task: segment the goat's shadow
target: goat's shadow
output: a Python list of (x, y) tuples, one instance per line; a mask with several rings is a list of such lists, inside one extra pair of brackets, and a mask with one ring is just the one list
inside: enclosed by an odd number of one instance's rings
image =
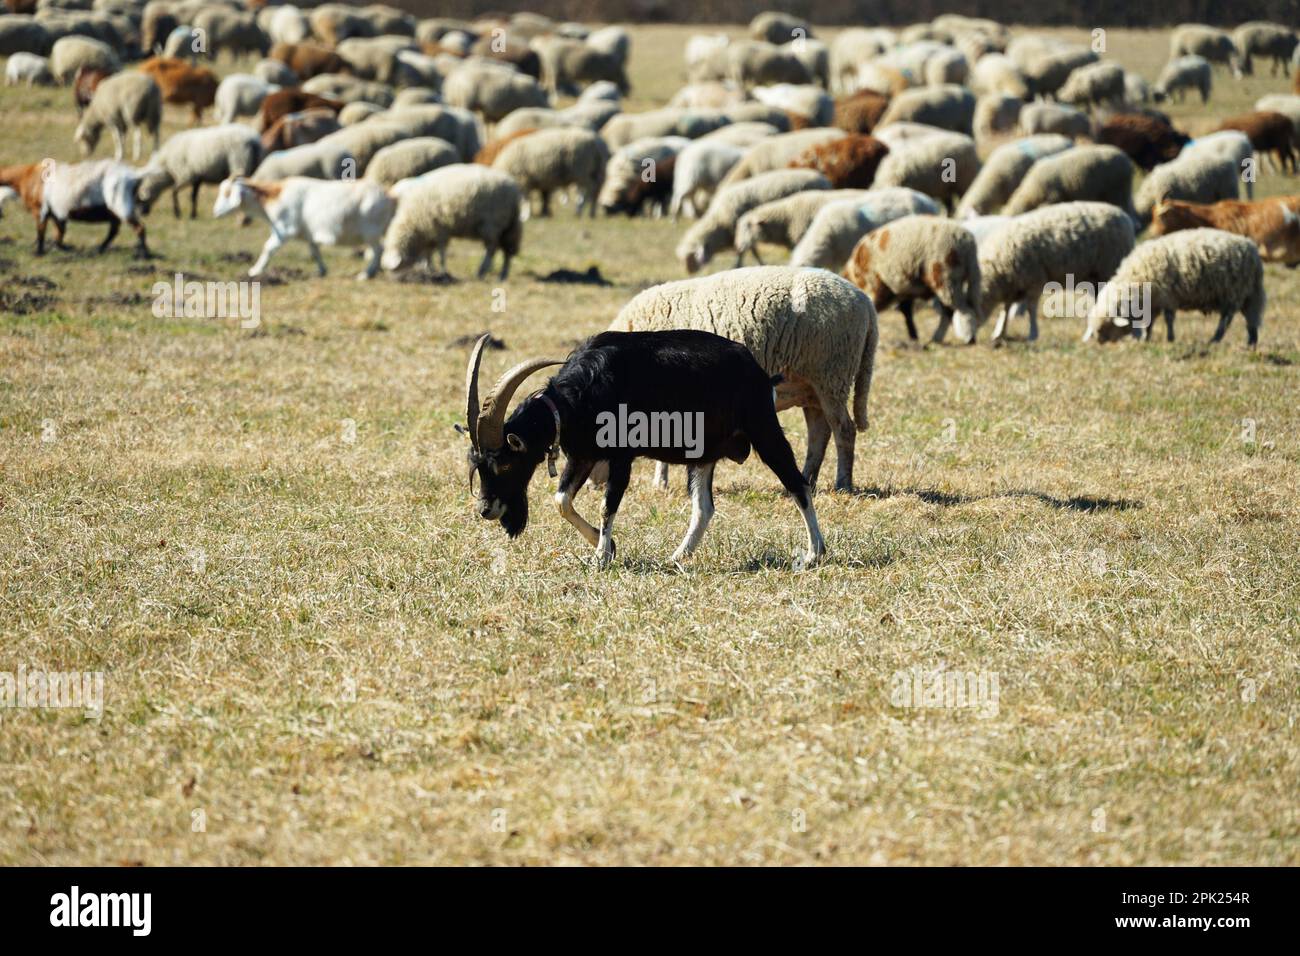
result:
[(1087, 495), (1079, 495), (1063, 498), (1036, 491), (1024, 489), (1013, 489), (976, 495), (955, 494), (931, 489), (913, 489), (868, 487), (855, 489), (844, 493), (854, 497), (883, 500), (903, 496), (914, 496), (927, 503), (944, 507), (951, 507), (997, 499), (1030, 498), (1041, 502), (1055, 509), (1091, 513), (1106, 511), (1125, 511), (1143, 508), (1143, 502), (1126, 499), (1118, 499)]

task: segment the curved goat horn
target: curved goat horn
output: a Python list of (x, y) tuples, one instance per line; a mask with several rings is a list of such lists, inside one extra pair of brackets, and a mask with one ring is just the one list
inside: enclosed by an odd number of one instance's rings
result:
[(466, 383), (467, 398), (466, 415), (466, 425), (472, 446), (477, 450), (479, 448), (478, 425), (480, 410), (478, 392), (478, 375), (483, 350), (490, 339), (490, 333), (484, 333), (476, 342), (469, 360)]
[(504, 442), (504, 424), (510, 401), (520, 384), (533, 373), (549, 366), (564, 364), (564, 360), (533, 358), (519, 363), (505, 372), (482, 403), (482, 410), (477, 423), (477, 434), (482, 447), (488, 449), (499, 448)]

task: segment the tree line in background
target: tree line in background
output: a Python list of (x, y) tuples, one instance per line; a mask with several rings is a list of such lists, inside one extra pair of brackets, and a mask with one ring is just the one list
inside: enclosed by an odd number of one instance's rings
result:
[(527, 0), (521, 4), (497, 0), (387, 0), (394, 5), (420, 16), (469, 18), (506, 11), (526, 10), (560, 19), (593, 22), (745, 23), (762, 10), (776, 9), (809, 19), (814, 25), (899, 25), (927, 21), (945, 12), (991, 18), (1007, 24), (1160, 27), (1188, 21), (1232, 26), (1250, 20), (1270, 20), (1300, 27), (1300, 0), (1161, 0), (1155, 3), (1136, 3), (1131, 0), (901, 0), (784, 0), (780, 3), (761, 0)]

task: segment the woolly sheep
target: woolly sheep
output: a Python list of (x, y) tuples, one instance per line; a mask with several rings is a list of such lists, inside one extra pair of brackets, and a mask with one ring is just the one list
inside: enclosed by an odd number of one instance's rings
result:
[(682, 212), (695, 219), (709, 204), (716, 190), (729, 171), (742, 160), (743, 150), (727, 143), (713, 140), (712, 135), (692, 142), (678, 153), (674, 171), (673, 194), (669, 210), (675, 221)]
[(981, 320), (998, 315), (991, 337), (995, 343), (1001, 340), (1009, 320), (1017, 310), (1027, 311), (1030, 324), (1029, 341), (1038, 336), (1037, 307), (1045, 287), (1052, 283), (1068, 284), (1099, 283), (1107, 279), (1134, 247), (1135, 237), (1132, 219), (1110, 204), (1094, 202), (1069, 202), (1049, 206), (1018, 216), (990, 233), (979, 245), (980, 295)]
[(1204, 57), (1192, 55), (1171, 59), (1161, 71), (1154, 89), (1154, 98), (1158, 103), (1170, 98), (1175, 102), (1182, 102), (1187, 89), (1199, 91), (1203, 105), (1208, 102), (1212, 87), (1212, 73), (1210, 63)]
[[(772, 125), (779, 132), (789, 132), (792, 127), (789, 115), (776, 107), (752, 101), (724, 108), (720, 111), (722, 124), (762, 123)], [(713, 130), (704, 131), (696, 135), (704, 135), (717, 129), (716, 125)]]
[(552, 192), (574, 186), (578, 193), (576, 212), (580, 217), (585, 208), (593, 219), (609, 158), (609, 149), (598, 135), (588, 130), (575, 128), (562, 128), (539, 131), (509, 143), (494, 160), (492, 167), (513, 177), (524, 195), (526, 210), (533, 190), (541, 194), (541, 216), (549, 215), (550, 196)]
[(755, 100), (805, 118), (811, 126), (826, 126), (831, 123), (834, 113), (834, 104), (830, 96), (820, 87), (808, 85), (779, 84), (772, 86), (756, 86), (750, 91)]
[(951, 208), (959, 197), (969, 188), (979, 170), (980, 165), (974, 142), (970, 137), (955, 132), (925, 138), (890, 151), (880, 163), (873, 184), (873, 188), (904, 187), (920, 191)]
[(268, 94), (277, 88), (255, 76), (244, 74), (231, 74), (224, 78), (219, 85), (215, 97), (216, 123), (223, 124), (232, 123), (241, 118), (258, 115), (262, 102)]
[(713, 78), (731, 78), (747, 88), (755, 86), (783, 83), (804, 84), (812, 82), (813, 77), (808, 68), (789, 46), (779, 46), (757, 41), (741, 41), (732, 43), (720, 52), (724, 66), (721, 74)]
[(1058, 103), (1036, 102), (1025, 105), (1020, 114), (1020, 131), (1025, 136), (1051, 133), (1076, 138), (1090, 138), (1093, 134), (1093, 124), (1088, 114), (1074, 107)]
[(422, 86), (411, 86), (396, 92), (392, 105), (393, 110), (412, 106), (436, 104), (441, 102), (441, 96), (431, 88)]
[(366, 38), (354, 37), (343, 41), (335, 47), (335, 52), (347, 63), (350, 73), (362, 79), (396, 86), (399, 63), (397, 58), (399, 51), (417, 51), (418, 47), (413, 39), (404, 37), (382, 37)]
[(379, 150), (367, 165), (364, 178), (387, 187), (403, 179), (419, 175), (460, 161), (459, 153), (452, 145), (437, 137), (416, 137), (399, 141)]
[(1153, 98), (1152, 88), (1142, 76), (1132, 71), (1125, 71), (1124, 78), (1124, 100), (1128, 105), (1140, 106), (1150, 102)]
[(1039, 159), (1064, 151), (1072, 146), (1072, 141), (1065, 136), (1046, 134), (1021, 139), (1001, 145), (992, 152), (964, 195), (956, 215), (963, 218), (991, 213), (1000, 208), (1010, 197), (1032, 165)]
[(879, 126), (884, 127), (896, 122), (906, 121), (926, 124), (968, 135), (972, 133), (976, 99), (971, 91), (957, 85), (943, 85), (906, 90), (893, 98), (880, 121)]
[(982, 95), (1007, 95), (1023, 100), (1029, 99), (1031, 92), (1028, 83), (1020, 69), (1005, 55), (1000, 53), (991, 53), (981, 57), (976, 61), (970, 80), (970, 85), (975, 92)]
[(103, 130), (107, 127), (112, 133), (114, 145), (114, 158), (120, 161), (123, 157), (125, 136), (130, 128), (135, 130), (133, 158), (138, 160), (141, 152), (142, 131), (147, 130), (153, 138), (153, 148), (157, 151), (159, 144), (159, 132), (162, 116), (162, 93), (157, 84), (147, 75), (132, 72), (116, 74), (105, 79), (99, 84), (74, 133), (74, 139), (85, 156), (94, 152)]
[(197, 218), (197, 200), (200, 187), (204, 184), (217, 184), (233, 176), (248, 176), (256, 168), (261, 157), (261, 141), (256, 131), (241, 123), (185, 130), (172, 136), (153, 155), (143, 171), (137, 196), (147, 210), (157, 196), (167, 189), (172, 189), (174, 217), (180, 218), (179, 191), (186, 186), (191, 186), (191, 218)]
[(302, 43), (311, 37), (311, 26), (306, 16), (298, 7), (290, 5), (266, 7), (259, 13), (259, 22), (274, 43)]
[(238, 210), (264, 219), (271, 225), (271, 232), (248, 275), (255, 278), (264, 272), (272, 254), (290, 238), (299, 238), (307, 243), (320, 275), (328, 273), (319, 245), (365, 245), (368, 251), (366, 269), (356, 277), (367, 280), (376, 274), (385, 231), (393, 215), (396, 203), (374, 182), (352, 180), (332, 181), (293, 176), (277, 182), (263, 182), (234, 177), (221, 182), (212, 215), (218, 218)]
[(904, 188), (871, 189), (861, 200), (843, 200), (830, 203), (820, 210), (791, 253), (791, 266), (807, 266), (840, 271), (860, 239), (874, 229), (901, 217), (914, 214), (939, 214), (941, 209), (933, 199), (915, 190)]
[[(1248, 163), (1253, 162), (1254, 150), (1249, 138), (1246, 134), (1235, 130), (1226, 130), (1213, 133), (1190, 141), (1183, 146), (1178, 158), (1189, 158), (1195, 156), (1208, 156), (1229, 161), (1240, 175), (1248, 169)], [(1254, 178), (1243, 176), (1248, 198), (1253, 199)]]
[(289, 87), (296, 86), (299, 82), (299, 77), (286, 65), (278, 61), (270, 59), (261, 59), (253, 67), (252, 74), (271, 86), (280, 87)]
[(644, 138), (677, 135), (695, 139), (724, 125), (729, 121), (724, 115), (690, 110), (660, 109), (641, 113), (621, 113), (612, 117), (600, 128), (600, 133), (612, 150)]
[(65, 85), (70, 82), (79, 68), (100, 69), (113, 74), (121, 69), (121, 63), (115, 51), (107, 43), (84, 36), (64, 36), (54, 42), (50, 55), (50, 69), (59, 83)]
[(1002, 211), (1009, 215), (1016, 215), (1047, 204), (1084, 200), (1108, 202), (1136, 218), (1131, 195), (1134, 168), (1132, 161), (1119, 149), (1109, 146), (1088, 145), (1074, 147), (1035, 162)]
[(862, 200), (869, 192), (861, 189), (832, 189), (804, 191), (760, 205), (742, 215), (736, 223), (734, 246), (739, 257), (750, 251), (761, 264), (756, 248), (759, 242), (777, 245), (792, 249), (807, 231), (819, 211), (830, 203), (845, 200)]
[(395, 96), (392, 88), (385, 84), (363, 80), (343, 74), (322, 73), (312, 77), (301, 84), (300, 91), (344, 102), (365, 101), (388, 107)]
[(1115, 63), (1099, 62), (1085, 65), (1073, 70), (1056, 94), (1058, 100), (1085, 109), (1109, 104), (1113, 105), (1123, 102), (1125, 93), (1124, 69)]
[(859, 65), (881, 54), (893, 44), (893, 37), (882, 35), (883, 31), (860, 27), (850, 27), (841, 31), (831, 40), (829, 48), (830, 71), (833, 88), (841, 92), (849, 92)]
[(878, 315), (885, 308), (896, 303), (905, 318), (909, 339), (918, 339), (912, 313), (916, 299), (936, 301), (940, 319), (931, 341), (942, 342), (950, 325), (954, 325), (957, 335), (966, 345), (974, 342), (979, 316), (979, 257), (976, 238), (960, 224), (936, 216), (912, 215), (891, 222), (863, 236), (850, 257), (844, 276), (868, 294)]
[(9, 56), (5, 71), (5, 85), (24, 85), (29, 87), (35, 85), (52, 85), (55, 81), (47, 58), (28, 52), (19, 51)]
[(928, 86), (962, 85), (968, 80), (970, 73), (970, 64), (965, 55), (956, 49), (946, 48), (936, 52), (925, 61), (923, 72), (924, 81)]
[(697, 142), (732, 146), (743, 151), (761, 141), (777, 135), (781, 132), (776, 127), (764, 122), (734, 122), (698, 138)]
[(978, 97), (973, 123), (974, 136), (978, 139), (983, 140), (1014, 131), (1019, 125), (1021, 112), (1025, 105), (1022, 99), (1004, 94), (991, 94)]
[(1232, 34), (1233, 43), (1238, 52), (1243, 73), (1248, 75), (1253, 73), (1253, 57), (1260, 56), (1272, 61), (1272, 74), (1285, 73), (1290, 59), (1297, 48), (1297, 36), (1294, 30), (1280, 24), (1262, 21), (1250, 21), (1235, 28)]
[(746, 151), (740, 162), (733, 167), (720, 184), (726, 187), (763, 173), (785, 168), (792, 161), (814, 146), (842, 138), (847, 135), (839, 129), (809, 129), (778, 135), (761, 141)]
[(507, 279), (511, 258), (519, 252), (523, 229), (520, 214), (523, 197), (519, 188), (511, 177), (499, 171), (473, 164), (462, 164), (441, 168), (421, 178), (419, 185), (403, 194), (385, 239), (382, 266), (389, 271), (405, 270), (426, 257), (431, 267), (434, 253), (439, 253), (442, 274), (446, 274), (446, 247), (451, 238), (477, 239), (485, 245), (485, 255), (478, 272), (479, 279), (487, 274), (496, 251), (500, 249), (503, 255), (501, 279)]
[(192, 27), (205, 33), (211, 56), (215, 58), (224, 52), (229, 52), (233, 58), (250, 53), (264, 55), (271, 46), (266, 35), (257, 24), (255, 13), (235, 10), (224, 6), (204, 6), (193, 16)]
[(401, 124), (383, 119), (385, 115), (381, 113), (372, 119), (345, 127), (322, 138), (319, 142), (338, 146), (348, 151), (355, 159), (357, 166), (355, 172), (359, 175), (363, 174), (376, 153), (381, 149), (408, 138), (413, 134)]
[(1174, 29), (1170, 36), (1170, 59), (1192, 54), (1201, 56), (1213, 63), (1220, 63), (1228, 66), (1236, 77), (1241, 77), (1241, 67), (1236, 48), (1230, 35), (1222, 30), (1202, 24), (1181, 24)]
[(898, 122), (885, 127), (877, 127), (871, 134), (877, 139), (883, 142), (891, 149), (899, 149), (908, 144), (912, 144), (920, 140), (938, 136), (954, 135), (950, 131), (925, 124), (906, 122)]
[(592, 82), (607, 81), (614, 83), (622, 93), (626, 94), (630, 88), (624, 67), (626, 57), (615, 51), (607, 51), (579, 41), (553, 36), (534, 41), (532, 45), (541, 59), (543, 83), (552, 94), (575, 95)]
[(1088, 47), (1066, 45), (1031, 59), (1023, 69), (1032, 91), (1038, 96), (1050, 96), (1056, 94), (1066, 83), (1073, 72), (1098, 60), (1098, 54)]
[(341, 179), (349, 175), (354, 177), (358, 166), (356, 159), (344, 146), (336, 143), (327, 143), (323, 140), (275, 152), (265, 158), (250, 177), (259, 181), (279, 181), (293, 176), (325, 179)]
[[(835, 489), (852, 489), (856, 433), (869, 427), (868, 402), (878, 338), (877, 318), (868, 297), (844, 278), (825, 271), (774, 266), (746, 268), (655, 286), (637, 295), (620, 311), (609, 328), (615, 331), (651, 331), (687, 328), (709, 331), (745, 345), (768, 374), (784, 376), (776, 391), (776, 408), (802, 407), (808, 427), (808, 445), (803, 475), (815, 487), (830, 437), (834, 435), (837, 457)], [(666, 485), (666, 467), (660, 483)]]
[(355, 125), (375, 115), (385, 112), (385, 108), (376, 104), (363, 101), (355, 101), (346, 104), (343, 108), (339, 110), (336, 117), (339, 125), (343, 127)]
[(27, 15), (0, 15), (0, 55), (11, 56), (21, 52), (43, 55), (49, 53), (53, 39), (44, 24)]
[(486, 122), (494, 123), (504, 118), (512, 111), (524, 107), (544, 107), (550, 102), (547, 93), (533, 78), (498, 67), (485, 68), (475, 65), (466, 65), (452, 72), (443, 83), (443, 97), (446, 103), (480, 113)]
[[(738, 220), (744, 213), (757, 206), (801, 191), (830, 189), (830, 183), (823, 175), (807, 170), (781, 170), (762, 174), (719, 190), (702, 218), (690, 227), (678, 244), (675, 254), (690, 274), (706, 265), (717, 251), (734, 246), (734, 232)], [(737, 267), (742, 262), (738, 256)]]
[(1262, 261), (1257, 247), (1250, 239), (1215, 229), (1200, 228), (1178, 232), (1142, 243), (1125, 258), (1102, 290), (1090, 310), (1084, 340), (1112, 341), (1134, 330), (1148, 339), (1155, 314), (1163, 314), (1168, 342), (1174, 339), (1174, 320), (1177, 310), (1193, 310), (1221, 316), (1211, 342), (1220, 343), (1232, 318), (1240, 311), (1246, 323), (1248, 346), (1255, 347), (1266, 301)]
[(1229, 159), (1206, 155), (1180, 156), (1175, 160), (1156, 166), (1140, 185), (1133, 200), (1139, 224), (1142, 228), (1150, 223), (1153, 207), (1162, 200), (1171, 199), (1207, 203), (1239, 198), (1239, 168)]

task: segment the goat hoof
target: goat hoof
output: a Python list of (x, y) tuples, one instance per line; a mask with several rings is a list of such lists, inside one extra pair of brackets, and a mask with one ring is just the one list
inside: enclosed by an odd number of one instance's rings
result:
[(613, 561), (616, 555), (616, 544), (611, 540), (610, 545), (608, 550), (597, 550), (595, 557), (595, 563), (596, 569), (602, 571), (607, 569)]

